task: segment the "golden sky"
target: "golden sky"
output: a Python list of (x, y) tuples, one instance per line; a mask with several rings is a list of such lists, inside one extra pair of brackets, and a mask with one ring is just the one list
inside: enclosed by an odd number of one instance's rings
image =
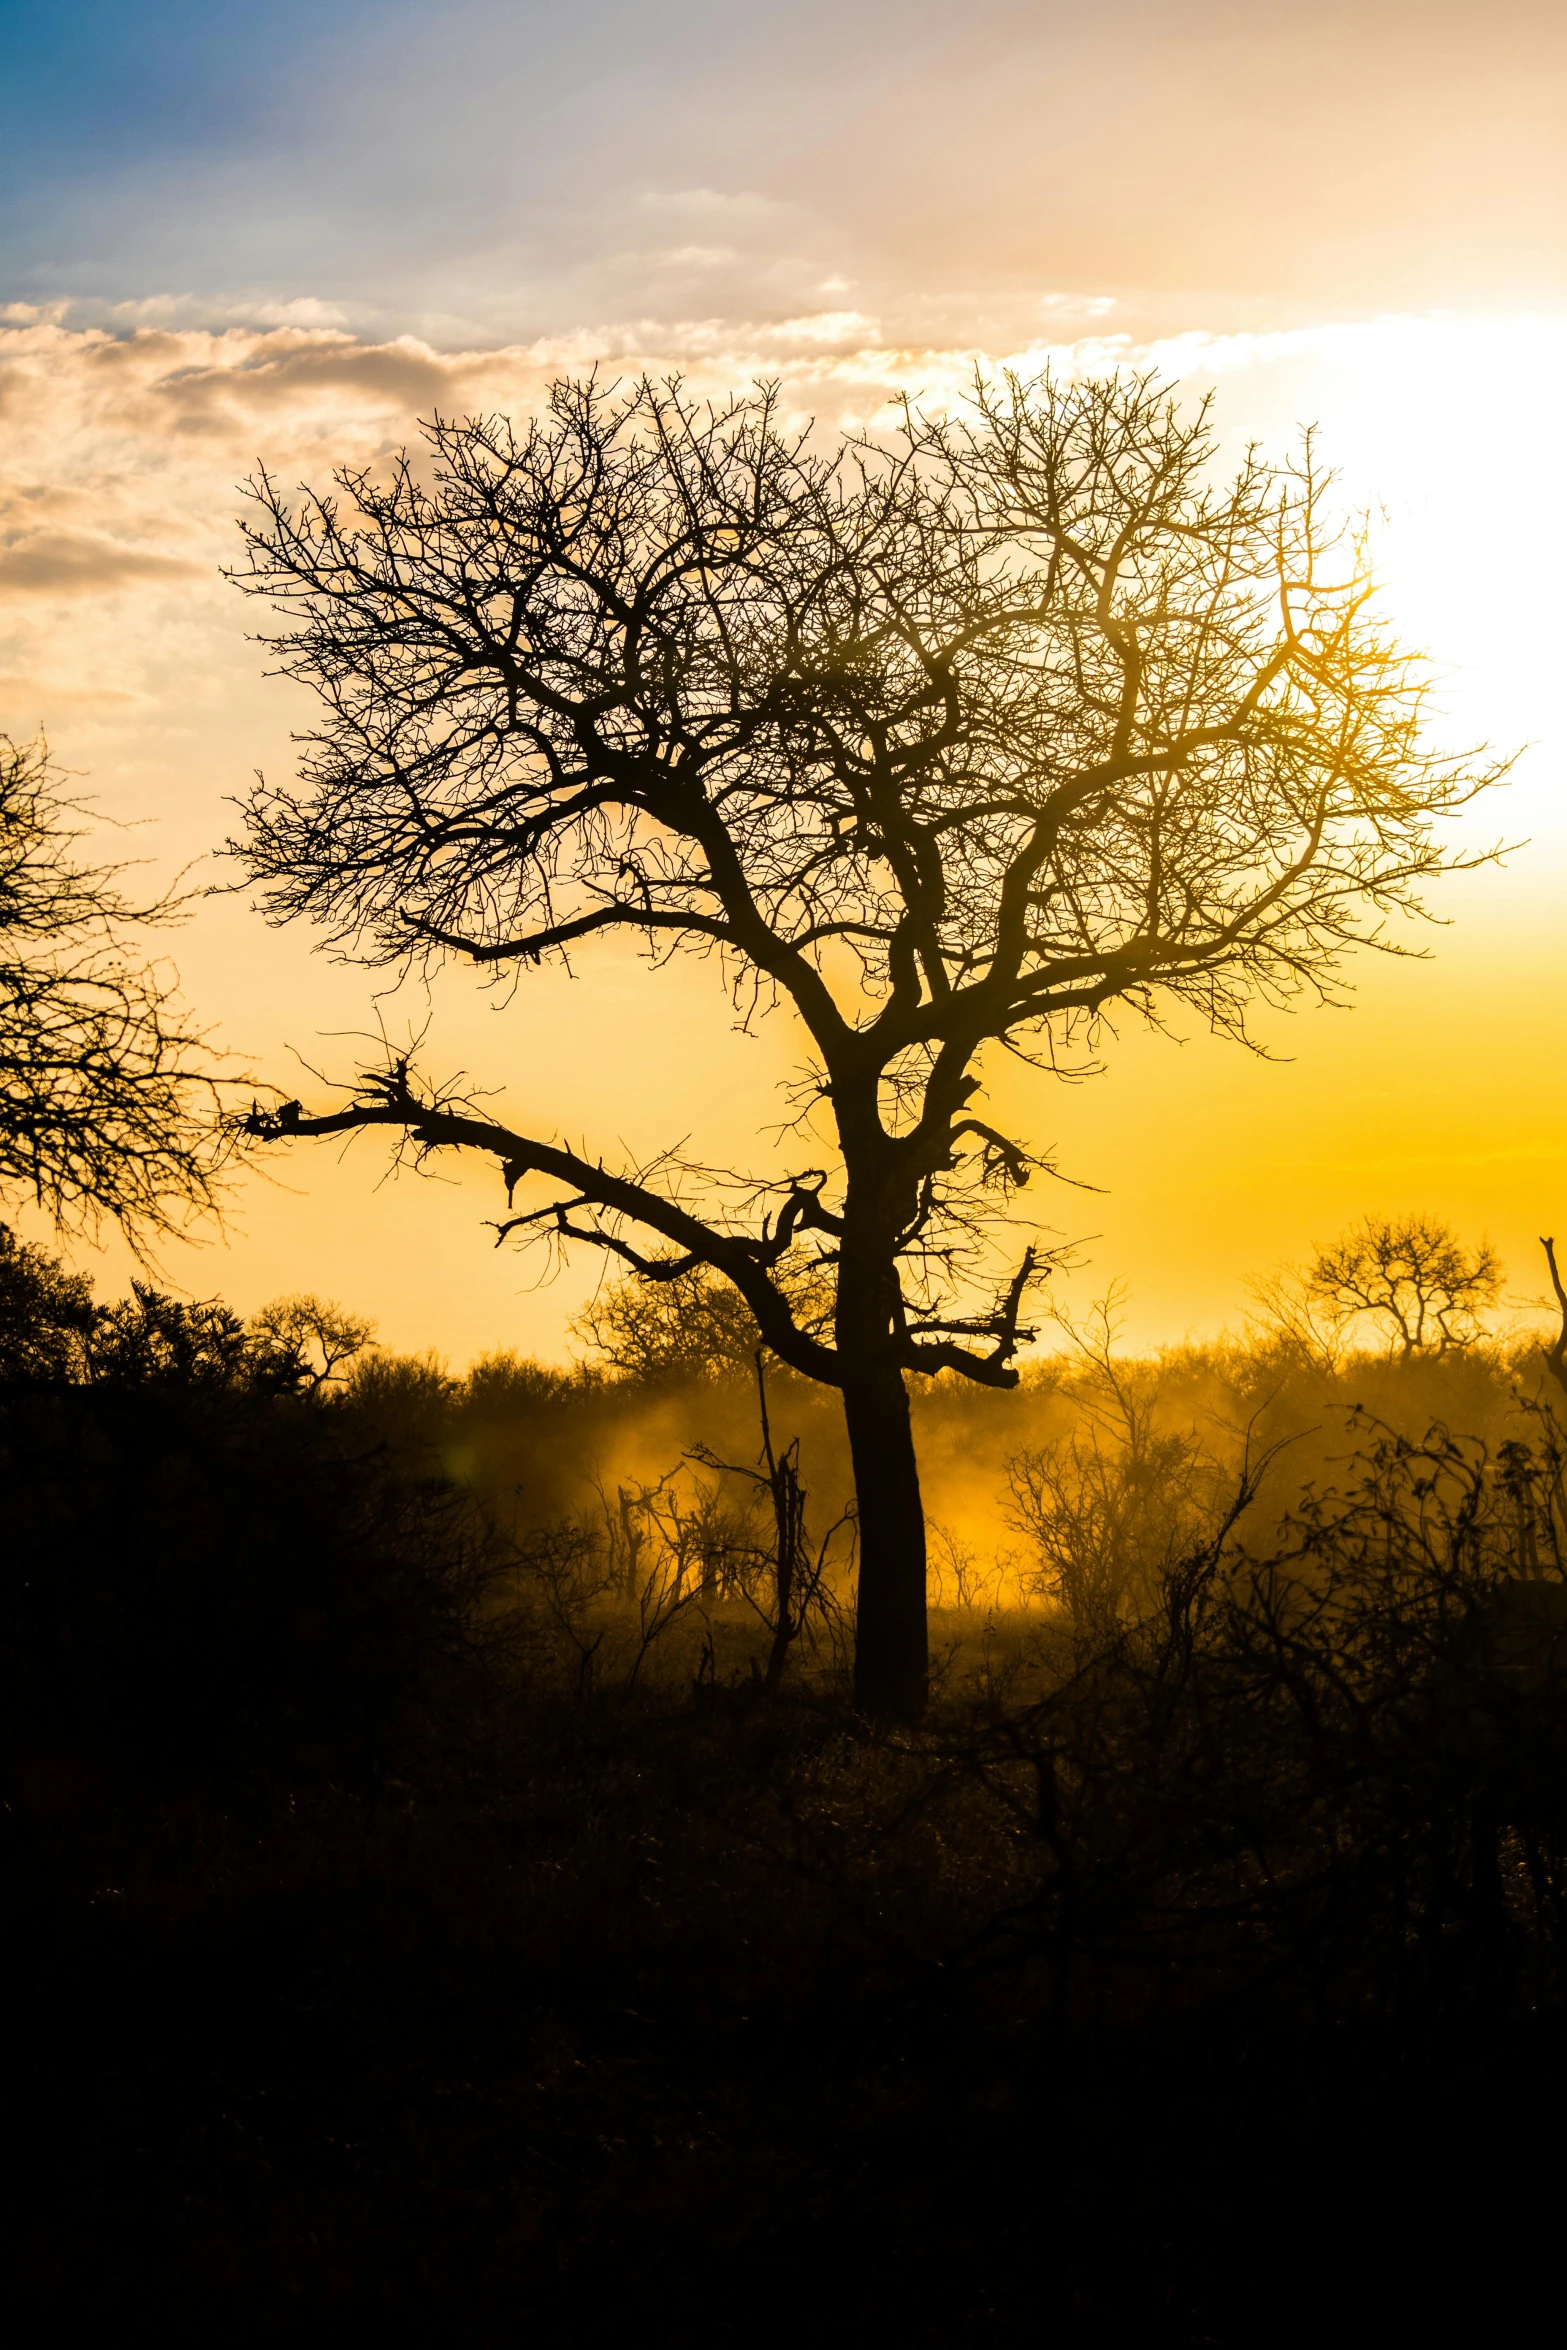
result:
[[(283, 771), (306, 707), (245, 638), (256, 617), (216, 576), (232, 549), (235, 485), (259, 458), (287, 481), (395, 447), (421, 413), (532, 406), (553, 373), (591, 364), (679, 366), (701, 391), (779, 375), (792, 410), (830, 424), (870, 421), (896, 388), (952, 401), (976, 359), (1081, 369), (1154, 364), (1194, 397), (1212, 387), (1225, 440), (1283, 448), (1313, 420), (1354, 504), (1373, 505), (1388, 608), (1440, 667), (1446, 728), (1525, 749), (1512, 787), (1475, 811), (1467, 837), (1523, 842), (1503, 867), (1446, 885), (1429, 963), (1358, 962), (1353, 1010), (1280, 1018), (1262, 1032), (1283, 1060), (1122, 1032), (1098, 1081), (1073, 1089), (999, 1073), (991, 1107), (1105, 1196), (1061, 1192), (1049, 1211), (1088, 1242), (1076, 1295), (1126, 1281), (1136, 1338), (1170, 1339), (1238, 1317), (1245, 1279), (1369, 1209), (1429, 1208), (1497, 1241), (1521, 1297), (1538, 1289), (1534, 1235), (1567, 1221), (1567, 941), (1560, 693), (1567, 471), (1560, 426), (1567, 343), (1560, 11), (1529, 7), (1106, 7), (1084, 25), (1054, 9), (980, 5), (963, 33), (933, 8), (761, 9), (747, 33), (696, 43), (713, 10), (644, 10), (616, 53), (560, 42), (559, 13), (466, 6), (448, 24), (536, 25), (481, 90), (440, 79), (427, 18), (327, 8), (341, 35), (336, 122), (283, 108), (320, 21), (285, 10), (274, 108), (226, 98), (219, 61), (205, 60), (227, 141), (198, 140), (176, 108), (141, 141), (48, 171), (14, 219), (0, 324), (0, 727), (49, 736), (107, 817), (146, 821), (126, 845), (163, 874), (212, 851), (253, 768)], [(519, 1123), (638, 1156), (674, 1141), (733, 1164), (769, 1122), (799, 1048), (781, 1021), (739, 1039), (714, 977), (600, 950), (569, 976), (531, 972), (503, 1010), (466, 974), (379, 1006), (394, 1032), (431, 1020), (429, 1058), (498, 1088)], [(501, 1344), (557, 1353), (595, 1264), (539, 1289), (529, 1267), (487, 1245), (496, 1179), (382, 1182), (384, 1156), (363, 1140), (343, 1159), (317, 1145), (246, 1189), (229, 1239), (165, 1257), (171, 1282), (251, 1308), (282, 1289), (316, 1288), (376, 1314), (387, 1341), (465, 1356)], [(172, 944), (190, 1000), (259, 1071), (306, 1091), (297, 1059), (342, 1069), (386, 982), (327, 960), (230, 899), (207, 904)], [(420, 88), (442, 136), (377, 213), (352, 157), (381, 153)], [(505, 138), (500, 93), (526, 94), (553, 57), (563, 103), (531, 144)], [(348, 78), (348, 33), (374, 18), (373, 72)], [(606, 35), (632, 20), (598, 1), (582, 13)]]

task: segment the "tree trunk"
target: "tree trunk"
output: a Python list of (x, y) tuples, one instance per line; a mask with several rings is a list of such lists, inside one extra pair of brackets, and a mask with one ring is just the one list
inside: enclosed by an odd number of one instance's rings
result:
[(856, 1490), (859, 1527), (859, 1574), (854, 1687), (857, 1707), (874, 1717), (903, 1721), (917, 1720), (926, 1700), (928, 1667), (925, 1528), (908, 1400), (901, 1371), (894, 1365), (871, 1363), (844, 1380), (843, 1398)]

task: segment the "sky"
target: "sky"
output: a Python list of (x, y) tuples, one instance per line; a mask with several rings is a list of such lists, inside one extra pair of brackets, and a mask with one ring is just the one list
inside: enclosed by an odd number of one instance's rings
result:
[[(1359, 963), (1353, 1008), (1265, 1026), (1273, 1059), (1122, 1033), (1091, 1086), (998, 1079), (991, 1105), (1100, 1190), (1051, 1205), (1085, 1259), (1071, 1294), (1127, 1283), (1132, 1338), (1153, 1343), (1238, 1319), (1247, 1279), (1364, 1213), (1427, 1207), (1501, 1246), (1520, 1299), (1539, 1289), (1535, 1236), (1567, 1212), (1567, 943), (1560, 689), (1567, 490), (1560, 407), (1567, 355), (1567, 12), (1534, 5), (1057, 5), (802, 0), (792, 7), (333, 0), (0, 4), (0, 728), (48, 734), (106, 822), (159, 875), (210, 857), (253, 770), (286, 771), (306, 708), (245, 635), (254, 618), (222, 581), (242, 479), (260, 461), (292, 480), (394, 449), (431, 410), (530, 409), (554, 375), (590, 366), (678, 368), (703, 392), (776, 375), (795, 414), (871, 424), (897, 389), (954, 401), (976, 361), (1083, 369), (1152, 363), (1193, 396), (1212, 388), (1227, 448), (1254, 437), (1281, 451), (1314, 420), (1352, 503), (1372, 508), (1389, 612), (1437, 661), (1448, 730), (1524, 748), (1511, 789), (1473, 817), (1466, 843), (1519, 842), (1504, 866), (1444, 887), (1428, 963)], [(623, 954), (530, 978), (507, 1011), (453, 973), (428, 1006), (263, 925), (236, 896), (211, 901), (169, 942), (188, 995), (222, 1041), (294, 1091), (352, 1059), (360, 1031), (429, 1025), (431, 1057), (499, 1087), (516, 1116), (611, 1152), (680, 1140), (723, 1160), (769, 1122), (798, 1048), (780, 1023), (745, 1041), (701, 969), (649, 975)], [(170, 1285), (253, 1307), (283, 1289), (315, 1288), (377, 1315), (387, 1342), (466, 1356), (505, 1344), (557, 1355), (594, 1267), (549, 1283), (487, 1241), (493, 1181), (388, 1181), (374, 1145), (299, 1154), (244, 1190), (229, 1236), (164, 1256)], [(115, 1247), (80, 1259), (112, 1291), (126, 1270)]]

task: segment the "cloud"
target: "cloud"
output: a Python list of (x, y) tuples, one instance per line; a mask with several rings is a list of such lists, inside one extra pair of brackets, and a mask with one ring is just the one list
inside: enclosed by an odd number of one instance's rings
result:
[(324, 394), (347, 394), (356, 407), (383, 408), (410, 414), (441, 404), (452, 374), (429, 347), (406, 337), (390, 344), (365, 344), (345, 335), (282, 332), (237, 340), (229, 334), (211, 362), (173, 369), (155, 380), (154, 391), (167, 416), (182, 430), (224, 433), (270, 413), (306, 410)]
[[(0, 495), (0, 670), (29, 682), (26, 709), (1, 692), (0, 723), (28, 725), (83, 688), (216, 708), (257, 686), (261, 663), (244, 639), (246, 612), (218, 574), (234, 552), (238, 485), (262, 462), (282, 482), (323, 482), (336, 464), (379, 462), (433, 412), (535, 414), (555, 377), (599, 367), (610, 377), (679, 372), (696, 396), (720, 396), (763, 376), (778, 379), (788, 417), (832, 427), (872, 426), (905, 387), (931, 407), (958, 407), (977, 365), (1082, 374), (1134, 364), (1222, 393), (1217, 416), (1232, 445), (1255, 431), (1273, 448), (1289, 447), (1303, 418), (1321, 417), (1329, 454), (1347, 465), (1350, 495), (1397, 509), (1390, 573), (1423, 641), (1461, 653), (1455, 602), (1465, 582), (1465, 627), (1501, 681), (1485, 726), (1506, 737), (1545, 727), (1502, 637), (1522, 646), (1562, 623), (1554, 565), (1532, 559), (1524, 605), (1486, 595), (1480, 551), (1459, 552), (1455, 516), (1442, 502), (1451, 451), (1486, 445), (1504, 406), (1551, 516), (1567, 515), (1548, 412), (1567, 352), (1567, 328), (1547, 322), (1395, 318), (1264, 333), (1187, 333), (1145, 343), (1109, 329), (1110, 297), (1040, 296), (1033, 340), (905, 338), (872, 312), (844, 305), (764, 317), (699, 312), (673, 322), (635, 316), (499, 349), (445, 348), (410, 335), (381, 341), (318, 323), (200, 328), (143, 322), (117, 331), (34, 318), (0, 327), (0, 404), (6, 419), (6, 483)], [(115, 626), (95, 644), (92, 677), (83, 679), (79, 613), (113, 593)], [(1531, 532), (1531, 546), (1560, 543), (1554, 520)]]
[(351, 313), (341, 304), (310, 297), (282, 300), (262, 295), (218, 301), (192, 294), (176, 295), (160, 294), (140, 299), (92, 303), (80, 301), (52, 306), (59, 322), (79, 325), (109, 323), (124, 328), (147, 326), (217, 328), (236, 326), (264, 329), (283, 327), (346, 329), (351, 325)]
[(658, 249), (648, 257), (661, 266), (676, 268), (710, 269), (726, 266), (734, 262), (737, 257), (734, 247), (682, 246)]
[(1104, 317), (1118, 307), (1117, 297), (1105, 294), (1093, 295), (1059, 291), (1053, 291), (1040, 295), (1038, 307), (1042, 313), (1057, 323), (1067, 319)]
[(110, 593), (134, 585), (197, 577), (200, 567), (191, 561), (125, 547), (88, 535), (40, 535), (0, 549), (0, 597), (30, 596), (73, 597)]
[(793, 213), (795, 206), (750, 191), (722, 192), (707, 186), (671, 191), (643, 191), (636, 200), (641, 209), (658, 214), (706, 220), (721, 220), (731, 226), (746, 222), (770, 226)]
[(57, 726), (86, 716), (95, 719), (136, 709), (139, 697), (125, 690), (63, 687), (58, 679), (0, 672), (0, 709), (9, 714), (7, 721), (0, 722), (0, 730), (11, 732), (13, 739), (31, 733), (33, 726), (43, 724), (41, 713), (48, 706)]

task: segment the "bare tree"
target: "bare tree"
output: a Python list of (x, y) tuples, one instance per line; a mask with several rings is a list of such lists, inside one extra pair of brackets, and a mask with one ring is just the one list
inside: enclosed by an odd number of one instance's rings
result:
[(668, 1278), (653, 1280), (633, 1274), (604, 1283), (572, 1322), (571, 1330), (608, 1368), (622, 1376), (649, 1379), (716, 1376), (749, 1368), (757, 1346), (757, 1327), (742, 1297), (708, 1266), (679, 1259)]
[(760, 1677), (766, 1690), (776, 1690), (782, 1680), (791, 1647), (809, 1630), (813, 1616), (826, 1618), (835, 1606), (826, 1579), (834, 1543), (842, 1532), (853, 1533), (853, 1508), (841, 1514), (813, 1550), (807, 1533), (806, 1494), (800, 1475), (800, 1437), (781, 1447), (775, 1446), (767, 1397), (764, 1350), (757, 1349), (753, 1358), (758, 1391), (761, 1444), (758, 1468), (723, 1462), (705, 1446), (699, 1446), (692, 1457), (767, 1494), (774, 1524), (766, 1561), (770, 1586), (770, 1607), (760, 1607), (742, 1582), (739, 1587), (758, 1612), (769, 1636), (767, 1665)]
[(1483, 1334), (1483, 1313), (1498, 1300), (1503, 1269), (1488, 1242), (1469, 1252), (1445, 1222), (1427, 1216), (1413, 1215), (1395, 1220), (1367, 1218), (1330, 1247), (1319, 1250), (1305, 1276), (1306, 1291), (1344, 1331), (1370, 1322), (1403, 1360), (1423, 1351), (1444, 1354), (1471, 1345)]
[(1062, 1310), (1053, 1315), (1080, 1360), (1071, 1392), (1079, 1423), (1066, 1438), (1021, 1451), (1008, 1459), (1009, 1521), (1034, 1550), (1036, 1589), (1059, 1604), (1081, 1636), (1103, 1638), (1119, 1620), (1146, 1610), (1153, 1594), (1179, 1565), (1209, 1542), (1231, 1499), (1230, 1482), (1200, 1442), (1195, 1428), (1173, 1429), (1160, 1425), (1157, 1380), (1144, 1365), (1128, 1364), (1118, 1352), (1125, 1292), (1113, 1290), (1078, 1324)]
[[(260, 1115), (256, 1130), (284, 1138), (387, 1126), (415, 1151), (483, 1151), (528, 1198), (499, 1228), (603, 1247), (656, 1282), (707, 1265), (735, 1286), (775, 1356), (842, 1391), (859, 1501), (858, 1694), (867, 1709), (907, 1716), (921, 1705), (927, 1668), (925, 1534), (905, 1383), (909, 1372), (1011, 1386), (1039, 1249), (999, 1266), (1006, 1206), (1042, 1160), (974, 1113), (983, 1048), (998, 1042), (1049, 1069), (1084, 1069), (1099, 1015), (1118, 1001), (1156, 1021), (1180, 1006), (1243, 1038), (1249, 1004), (1324, 992), (1340, 952), (1383, 928), (1447, 862), (1431, 831), (1493, 772), (1425, 747), (1420, 672), (1379, 630), (1359, 549), (1335, 539), (1312, 455), (1279, 472), (1250, 455), (1229, 487), (1213, 488), (1207, 411), (1185, 418), (1152, 382), (1005, 381), (954, 424), (905, 412), (896, 433), (823, 453), (783, 426), (772, 390), (711, 409), (668, 387), (559, 384), (542, 421), (433, 422), (426, 469), (407, 456), (294, 504), (263, 474), (241, 583), (281, 609), (275, 654), (325, 705), (295, 785), (256, 788), (242, 850), (275, 922), (303, 916), (372, 965), (454, 955), (508, 974), (617, 930), (640, 936), (654, 965), (677, 946), (719, 955), (746, 1010), (784, 998), (805, 1028), (829, 1140), (800, 1146), (828, 1159), (727, 1188), (671, 1161), (621, 1170), (422, 1082), (404, 1062), (369, 1072), (341, 1108)], [(828, 1285), (831, 1319), (794, 1308)]]
[(248, 1326), (249, 1342), (258, 1361), (265, 1357), (278, 1384), (298, 1392), (312, 1392), (341, 1379), (344, 1366), (355, 1362), (372, 1342), (376, 1325), (330, 1301), (303, 1292), (273, 1300), (253, 1316)]
[(35, 1199), (66, 1230), (113, 1218), (132, 1240), (171, 1231), (184, 1211), (211, 1209), (224, 1150), (220, 1079), (199, 1034), (188, 1025), (165, 976), (137, 956), (129, 934), (171, 915), (168, 903), (136, 907), (120, 893), (120, 868), (77, 863), (78, 813), (56, 786), (45, 744), (20, 745), (0, 735), (0, 1189)]
[(1247, 1280), (1246, 1287), (1258, 1310), (1254, 1317), (1248, 1317), (1255, 1339), (1268, 1350), (1282, 1350), (1296, 1362), (1333, 1377), (1341, 1367), (1348, 1342), (1348, 1328), (1313, 1285), (1310, 1269), (1293, 1264)]

